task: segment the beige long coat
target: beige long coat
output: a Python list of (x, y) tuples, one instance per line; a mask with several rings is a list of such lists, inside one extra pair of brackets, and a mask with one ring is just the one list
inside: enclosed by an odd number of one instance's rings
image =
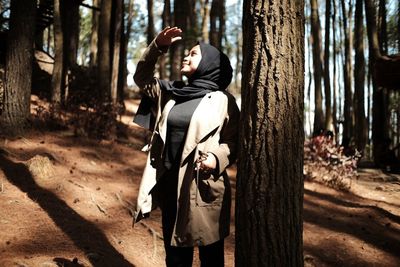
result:
[[(207, 245), (226, 237), (229, 233), (231, 198), (230, 185), (226, 169), (236, 158), (238, 131), (239, 111), (233, 96), (226, 92), (216, 91), (204, 96), (195, 110), (190, 121), (181, 159), (178, 181), (177, 214), (171, 241), (172, 246), (184, 246)], [(147, 216), (157, 205), (155, 199), (150, 192), (163, 174), (165, 170), (162, 157), (166, 138), (168, 115), (175, 102), (167, 92), (161, 91), (158, 83), (154, 75), (154, 67), (157, 59), (162, 53), (153, 41), (144, 53), (138, 64), (134, 78), (136, 83), (144, 93), (153, 99), (158, 105), (155, 127), (150, 144), (148, 158), (140, 186), (135, 217), (136, 222)], [(217, 170), (212, 174), (197, 173), (195, 169), (195, 161), (199, 156), (199, 151), (212, 153), (218, 158)]]

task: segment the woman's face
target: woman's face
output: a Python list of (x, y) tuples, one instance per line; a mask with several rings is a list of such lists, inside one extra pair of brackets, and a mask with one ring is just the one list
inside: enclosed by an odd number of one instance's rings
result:
[(199, 65), (200, 62), (202, 57), (200, 47), (198, 44), (191, 49), (189, 53), (184, 59), (182, 63), (181, 73), (187, 77), (189, 78), (196, 70)]

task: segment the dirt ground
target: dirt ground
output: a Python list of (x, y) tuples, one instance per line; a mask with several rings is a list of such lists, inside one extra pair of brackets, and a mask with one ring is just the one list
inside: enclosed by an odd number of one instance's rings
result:
[[(37, 266), (41, 267), (62, 266), (109, 266), (113, 267), (136, 266), (140, 267), (165, 266), (159, 211), (154, 212), (150, 218), (139, 223), (132, 229), (132, 218), (130, 213), (134, 205), (146, 155), (140, 149), (144, 143), (146, 132), (131, 123), (131, 116), (124, 116), (121, 120), (129, 125), (130, 133), (127, 138), (113, 141), (97, 141), (75, 137), (72, 131), (33, 131), (28, 134), (11, 138), (0, 138), (0, 267), (17, 266)], [(400, 177), (383, 173), (378, 170), (364, 169), (359, 171), (359, 177), (352, 182), (351, 192), (337, 191), (315, 182), (306, 181), (304, 195), (304, 258), (306, 266), (400, 266)], [(234, 266), (234, 217), (232, 213), (232, 233), (225, 243), (226, 250), (225, 255), (226, 266)], [(233, 167), (228, 171), (234, 180), (235, 171)], [(200, 265), (196, 254), (194, 266)]]

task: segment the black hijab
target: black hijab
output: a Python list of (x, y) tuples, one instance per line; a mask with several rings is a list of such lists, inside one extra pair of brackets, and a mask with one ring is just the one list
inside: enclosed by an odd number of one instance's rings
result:
[(196, 71), (188, 78), (188, 85), (181, 81), (176, 81), (168, 82), (170, 81), (159, 80), (161, 90), (169, 91), (175, 96), (176, 100), (184, 101), (190, 99), (201, 97), (212, 91), (221, 91), (226, 89), (230, 83), (232, 78), (232, 68), (228, 57), (222, 52), (213, 46), (205, 43), (197, 43), (200, 47), (202, 57)]
[[(188, 80), (188, 84), (186, 84), (182, 81), (172, 81), (158, 80), (161, 90), (171, 92), (177, 101), (184, 101), (196, 98), (202, 97), (208, 93), (215, 91), (222, 91), (226, 89), (230, 83), (232, 78), (232, 68), (228, 57), (222, 52), (213, 46), (202, 42), (199, 43), (202, 57), (198, 67)], [(153, 130), (154, 118), (152, 120), (151, 105), (152, 102), (150, 98), (143, 96), (134, 120), (138, 124), (144, 127)]]

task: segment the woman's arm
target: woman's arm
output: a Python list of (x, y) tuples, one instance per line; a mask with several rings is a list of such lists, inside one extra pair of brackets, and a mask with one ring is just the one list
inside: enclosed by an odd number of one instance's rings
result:
[(181, 35), (182, 31), (176, 27), (171, 28), (167, 27), (157, 35), (157, 37), (152, 41), (143, 54), (137, 65), (137, 67), (134, 76), (134, 80), (143, 93), (154, 100), (156, 100), (160, 93), (160, 88), (158, 83), (155, 77), (154, 78), (155, 67), (158, 57), (168, 50), (168, 47), (174, 42), (182, 39)]

